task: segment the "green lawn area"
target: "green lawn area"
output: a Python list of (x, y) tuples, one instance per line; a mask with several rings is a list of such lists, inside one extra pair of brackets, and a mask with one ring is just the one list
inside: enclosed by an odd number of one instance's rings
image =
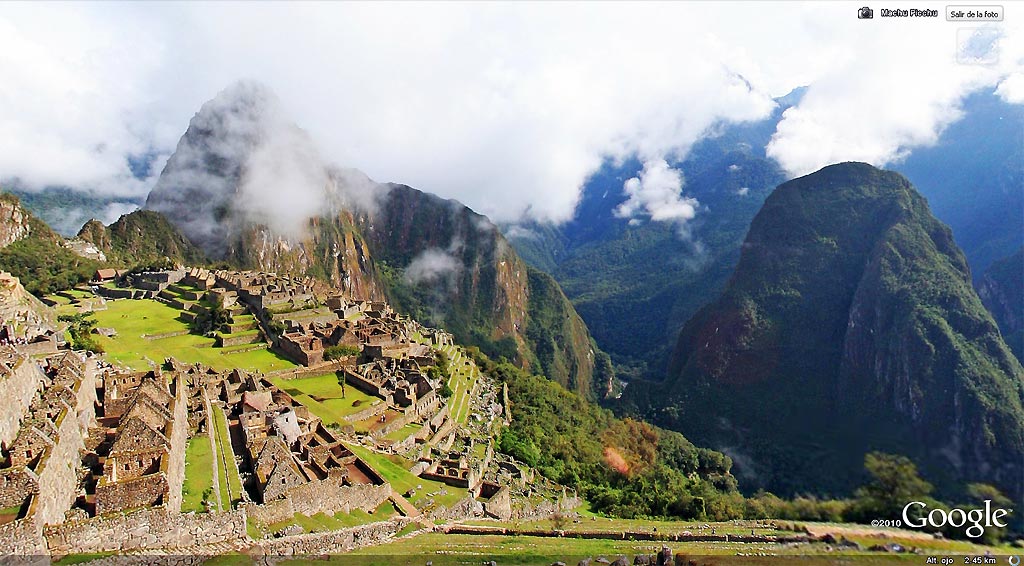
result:
[[(398, 455), (386, 455), (378, 453), (359, 445), (346, 444), (358, 457), (368, 464), (390, 483), (394, 491), (403, 495), (411, 489), (421, 485), (423, 489), (417, 490), (416, 495), (409, 499), (412, 504), (421, 510), (428, 505), (428, 500), (433, 499), (435, 505), (450, 506), (464, 498), (467, 490), (418, 477), (408, 471), (414, 463)], [(438, 495), (431, 498), (426, 494), (438, 492), (443, 489), (447, 491), (447, 495)]]
[(403, 441), (423, 428), (422, 425), (418, 423), (410, 423), (403, 427), (390, 433), (385, 436), (385, 439), (399, 442)]
[(225, 414), (219, 406), (212, 405), (217, 451), (217, 463), (220, 481), (221, 497), (222, 504), (225, 506), (241, 500), (241, 494), (242, 488), (231, 445), (227, 420)]
[(326, 424), (345, 424), (348, 416), (364, 410), (374, 404), (383, 402), (383, 400), (366, 394), (351, 385), (346, 385), (344, 399), (336, 374), (332, 372), (323, 375), (293, 379), (271, 378), (272, 383), (291, 395), (299, 402), (306, 406)]
[(187, 324), (177, 318), (179, 310), (154, 300), (124, 300), (108, 300), (108, 309), (92, 313), (98, 322), (97, 326), (114, 328), (118, 334), (113, 338), (98, 336), (97, 341), (105, 348), (107, 358), (135, 369), (150, 369), (147, 360), (160, 365), (166, 357), (173, 357), (184, 363), (199, 362), (219, 370), (238, 368), (254, 371), (266, 372), (297, 367), (294, 363), (267, 349), (223, 355), (221, 349), (212, 347), (215, 339), (191, 334), (157, 339), (142, 338), (147, 335), (157, 335), (188, 330)]
[[(202, 434), (189, 439), (186, 450), (185, 465), (185, 477), (183, 485), (183, 491), (182, 512), (197, 511), (206, 511), (202, 501), (204, 491), (212, 487), (212, 477), (213, 460), (210, 441), (208, 435)], [(215, 503), (215, 499), (211, 494), (211, 500)]]

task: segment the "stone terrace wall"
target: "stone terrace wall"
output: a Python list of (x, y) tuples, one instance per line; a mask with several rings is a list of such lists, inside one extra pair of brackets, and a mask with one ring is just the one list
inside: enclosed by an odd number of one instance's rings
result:
[(36, 393), (47, 379), (45, 375), (31, 359), (23, 358), (7, 377), (0, 377), (0, 397), (3, 401), (0, 405), (0, 442), (5, 446), (9, 446), (17, 436), (21, 421), (25, 415)]
[(296, 514), (291, 499), (285, 498), (262, 504), (245, 504), (247, 516), (259, 523), (266, 525), (292, 519)]
[(246, 506), (248, 516), (264, 524), (269, 524), (290, 519), (297, 513), (309, 516), (322, 512), (331, 515), (341, 512), (348, 513), (355, 509), (371, 512), (382, 504), (391, 494), (391, 484), (373, 485), (359, 485), (339, 487), (335, 482), (329, 479), (306, 483), (288, 491), (284, 499), (272, 501), (266, 504)]
[(46, 555), (46, 544), (38, 524), (32, 516), (22, 519), (0, 525), (0, 555), (4, 555), (8, 558), (12, 556)]
[(299, 535), (258, 541), (253, 549), (271, 556), (289, 556), (337, 554), (363, 547), (381, 544), (391, 539), (413, 520), (403, 517), (383, 522), (374, 523), (337, 531)]
[(246, 514), (244, 508), (221, 513), (180, 514), (172, 512), (163, 507), (155, 507), (122, 514), (111, 515), (46, 527), (44, 534), (52, 554), (61, 555), (73, 552), (78, 553), (137, 550), (159, 548), (187, 548), (199, 545), (246, 539)]
[(307, 377), (317, 376), (342, 370), (346, 367), (353, 365), (346, 360), (335, 360), (311, 367), (302, 367), (294, 369), (279, 370), (270, 373), (273, 377), (283, 379), (295, 379)]

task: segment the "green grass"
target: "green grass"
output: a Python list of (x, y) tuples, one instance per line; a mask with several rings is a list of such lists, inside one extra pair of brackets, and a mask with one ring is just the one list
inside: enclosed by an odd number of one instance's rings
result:
[(394, 431), (393, 431), (385, 436), (386, 440), (398, 441), (398, 442), (406, 440), (410, 436), (422, 429), (422, 425), (418, 423), (409, 423), (403, 427)]
[(72, 554), (65, 556), (59, 560), (53, 562), (54, 565), (67, 566), (85, 563), (118, 554), (113, 551), (108, 551), (106, 552)]
[(177, 319), (179, 310), (154, 300), (126, 300), (108, 300), (106, 310), (93, 312), (93, 316), (98, 320), (97, 326), (114, 328), (118, 334), (115, 338), (97, 337), (97, 341), (103, 346), (109, 359), (135, 369), (150, 369), (147, 360), (159, 365), (168, 356), (185, 363), (199, 362), (219, 370), (236, 368), (264, 372), (298, 367), (294, 363), (268, 349), (261, 349), (233, 354), (229, 356), (221, 355), (221, 349), (212, 347), (214, 339), (191, 334), (151, 340), (142, 337), (189, 330), (187, 324)]
[[(620, 555), (626, 555), (630, 564), (637, 554), (655, 554), (665, 544), (675, 553), (682, 553), (692, 557), (720, 557), (709, 560), (696, 560), (700, 564), (732, 564), (748, 566), (773, 565), (783, 563), (777, 556), (791, 556), (793, 563), (808, 566), (843, 564), (923, 564), (926, 558), (922, 555), (875, 553), (830, 549), (823, 543), (790, 546), (770, 543), (713, 543), (644, 541), (489, 535), (455, 535), (440, 533), (425, 533), (409, 539), (352, 551), (352, 558), (340, 557), (338, 562), (371, 566), (389, 564), (416, 564), (428, 559), (437, 566), (473, 563), (495, 559), (499, 564), (532, 565), (547, 565), (558, 559), (572, 565), (582, 558), (603, 556), (613, 560)], [(975, 546), (970, 549), (969, 554), (983, 554), (987, 548)], [(836, 561), (835, 555), (844, 555), (847, 559)], [(735, 560), (737, 554), (743, 554), (744, 558)], [(808, 556), (797, 561), (796, 556)]]
[(449, 386), (453, 392), (450, 402), (452, 419), (459, 424), (465, 424), (470, 412), (470, 394), (479, 376), (479, 369), (471, 362), (469, 368), (463, 367), (463, 362), (468, 360), (459, 347), (453, 345), (440, 348), (449, 358), (449, 367), (453, 368), (449, 382)]
[(226, 417), (220, 407), (212, 405), (217, 446), (217, 463), (220, 479), (221, 501), (225, 506), (241, 500), (241, 494), (242, 488), (236, 465), (234, 461), (234, 455), (231, 445), (229, 429)]
[[(359, 445), (347, 444), (346, 446), (361, 459), (368, 464), (390, 483), (394, 491), (400, 494), (404, 494), (420, 485), (424, 489), (416, 490), (416, 495), (408, 499), (414, 506), (422, 510), (429, 505), (429, 500), (433, 499), (434, 505), (449, 507), (465, 497), (467, 490), (418, 477), (408, 471), (414, 463), (398, 455), (386, 455), (375, 452)], [(438, 492), (443, 489), (447, 491), (447, 495), (438, 495), (431, 498), (426, 494)]]
[(204, 490), (213, 487), (212, 482), (213, 454), (212, 456), (210, 438), (205, 434), (194, 436), (189, 441), (186, 449), (185, 466), (185, 477), (183, 485), (183, 491), (182, 512), (197, 511), (206, 511), (202, 501)]
[(272, 378), (271, 382), (291, 395), (299, 402), (307, 407), (326, 424), (343, 424), (349, 422), (345, 419), (351, 415), (364, 410), (375, 403), (384, 402), (381, 399), (367, 395), (350, 384), (346, 386), (344, 399), (336, 374), (332, 372), (324, 375), (294, 379)]

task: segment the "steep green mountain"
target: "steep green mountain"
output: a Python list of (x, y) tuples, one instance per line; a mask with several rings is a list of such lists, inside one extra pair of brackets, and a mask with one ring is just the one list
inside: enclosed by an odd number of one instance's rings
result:
[(478, 346), (490, 355), (516, 361), (588, 397), (608, 394), (613, 383), (610, 361), (595, 345), (587, 328), (553, 278), (526, 265), (489, 220), (457, 202), (438, 198), (403, 185), (389, 185), (387, 194), (381, 199), (376, 214), (366, 216), (358, 223), (383, 280), (387, 295), (399, 308), (422, 321), (449, 329), (458, 339)]
[[(422, 321), (450, 329), (461, 342), (477, 345), (489, 355), (506, 357), (523, 367), (543, 370), (547, 376), (591, 398), (605, 393), (613, 382), (607, 358), (596, 348), (583, 322), (553, 282), (531, 272), (490, 221), (460, 204), (401, 185), (376, 183), (359, 171), (331, 166), (321, 159), (308, 135), (285, 118), (274, 95), (258, 84), (238, 83), (205, 104), (193, 118), (147, 200), (145, 209), (160, 212), (211, 259), (242, 267), (310, 275), (333, 281), (357, 298), (371, 299), (390, 298), (400, 309)], [(550, 327), (537, 323), (540, 319), (563, 322)]]
[(108, 260), (131, 266), (158, 262), (168, 259), (176, 263), (187, 265), (199, 265), (206, 262), (205, 255), (186, 238), (160, 213), (144, 210), (139, 210), (123, 215), (108, 227), (94, 219), (86, 223), (78, 233), (78, 238), (92, 243), (107, 256)]
[(0, 193), (0, 270), (7, 271), (18, 277), (25, 289), (36, 295), (42, 295), (69, 288), (81, 282), (87, 281), (101, 264), (96, 261), (79, 256), (64, 245), (64, 240), (44, 223), (22, 207), (17, 197), (8, 193)]
[(984, 273), (977, 287), (979, 295), (999, 326), (1005, 340), (1019, 360), (1024, 359), (1024, 246), (1014, 254), (993, 263)]
[(722, 295), (698, 312), (681, 331), (666, 383), (630, 386), (628, 402), (637, 407), (656, 407), (661, 424), (684, 432), (698, 444), (714, 446), (733, 456), (740, 474), (756, 484), (787, 494), (808, 491), (846, 493), (859, 481), (856, 472), (868, 450), (905, 454), (918, 462), (926, 476), (949, 493), (969, 481), (986, 481), (1019, 498), (1024, 492), (1024, 370), (1011, 353), (971, 285), (969, 269), (948, 228), (932, 216), (925, 201), (901, 175), (857, 163), (843, 163), (781, 185), (770, 196), (750, 227), (738, 266)]

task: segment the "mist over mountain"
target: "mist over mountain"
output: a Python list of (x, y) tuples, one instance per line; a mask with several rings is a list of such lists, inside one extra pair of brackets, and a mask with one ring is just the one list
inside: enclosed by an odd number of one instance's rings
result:
[(1019, 498), (1024, 492), (1024, 374), (971, 285), (970, 270), (949, 229), (931, 215), (926, 201), (903, 176), (859, 163), (843, 163), (781, 185), (769, 196), (753, 221), (738, 264), (723, 293), (686, 323), (673, 354), (669, 377), (664, 384), (638, 384), (627, 389), (628, 402), (637, 408), (656, 407), (661, 423), (731, 454), (748, 483), (786, 494), (811, 489), (819, 493), (847, 493), (860, 479), (856, 473), (865, 453), (873, 449), (905, 454), (917, 460), (925, 476), (946, 490), (954, 490), (971, 480), (988, 482)]
[[(677, 194), (696, 200), (695, 215), (684, 223), (659, 222), (650, 217), (625, 217), (616, 213), (629, 198), (624, 184), (642, 174), (644, 163), (634, 158), (617, 163), (610, 160), (587, 180), (572, 220), (560, 225), (531, 222), (505, 225), (506, 236), (529, 263), (551, 273), (565, 290), (599, 342), (625, 376), (661, 379), (678, 332), (687, 319), (722, 289), (738, 259), (742, 240), (762, 201), (787, 175), (765, 152), (787, 110), (799, 104), (808, 89), (802, 88), (776, 100), (776, 109), (768, 119), (715, 126), (682, 160), (668, 163), (682, 178)], [(950, 226), (977, 280), (993, 260), (1009, 255), (1024, 242), (1024, 176), (1023, 108), (989, 92), (978, 92), (964, 99), (962, 118), (946, 128), (934, 146), (914, 148), (904, 160), (890, 166), (913, 181), (938, 218)]]
[(661, 377), (680, 328), (696, 310), (722, 289), (739, 256), (740, 245), (752, 219), (771, 190), (784, 180), (784, 173), (774, 161), (766, 158), (764, 149), (784, 111), (799, 101), (804, 89), (777, 100), (777, 108), (768, 120), (717, 126), (690, 150), (685, 159), (667, 164), (679, 179), (673, 191), (692, 202), (693, 217), (655, 219), (655, 215), (629, 207), (632, 198), (623, 187), (633, 179), (642, 184), (646, 181), (644, 163), (635, 158), (618, 163), (608, 161), (588, 179), (572, 220), (564, 224), (520, 223), (504, 227), (507, 237), (528, 262), (551, 273), (569, 296), (603, 349), (609, 352), (623, 377)]
[[(607, 393), (612, 383), (611, 366), (558, 286), (546, 275), (528, 268), (489, 220), (453, 200), (447, 200), (401, 185), (376, 183), (357, 170), (339, 168), (324, 161), (310, 137), (287, 119), (274, 95), (260, 83), (243, 83), (232, 85), (208, 103), (195, 115), (147, 200), (146, 209), (161, 213), (211, 259), (240, 267), (315, 276), (338, 284), (356, 298), (387, 299), (425, 323), (446, 327), (462, 342), (476, 345), (495, 358), (503, 356), (534, 369), (590, 398)], [(564, 322), (555, 326), (540, 323), (550, 318)]]

